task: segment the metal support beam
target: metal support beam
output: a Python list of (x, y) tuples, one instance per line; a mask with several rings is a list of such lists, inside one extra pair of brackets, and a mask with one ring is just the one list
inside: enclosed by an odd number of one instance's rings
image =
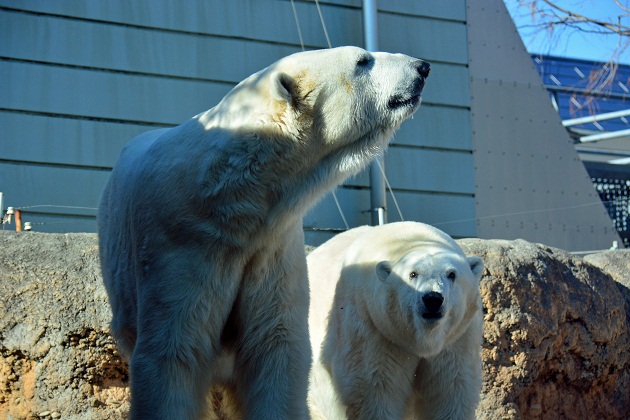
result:
[(580, 137), (580, 142), (582, 143), (593, 142), (597, 141), (614, 139), (624, 137), (630, 136), (630, 128), (625, 130), (621, 130), (609, 132), (605, 132), (597, 134)]
[(630, 151), (611, 150), (607, 149), (598, 149), (582, 147), (577, 146), (575, 149), (578, 153), (598, 155), (616, 156), (623, 157), (630, 157)]
[(563, 126), (567, 127), (568, 126), (578, 125), (590, 123), (598, 121), (602, 121), (611, 119), (620, 118), (626, 116), (630, 116), (630, 109), (626, 109), (628, 110), (624, 110), (606, 113), (577, 118), (565, 120), (562, 121)]
[(618, 165), (630, 165), (630, 158), (620, 158), (618, 159), (613, 159), (608, 161), (608, 163)]
[(604, 97), (621, 100), (623, 101), (627, 100), (630, 96), (629, 94), (624, 94), (606, 91), (592, 91), (587, 89), (570, 86), (561, 86), (546, 84), (543, 85), (547, 91), (565, 93), (573, 95), (574, 94), (578, 94), (586, 96), (600, 97)]
[[(384, 172), (384, 159), (382, 154), (375, 158), (379, 162), (373, 162), (370, 166), (370, 198), (371, 204), (370, 208), (372, 225), (381, 225), (386, 223), (386, 194)], [(364, 42), (366, 50), (374, 52), (378, 50), (377, 10), (376, 0), (363, 0), (363, 12)]]

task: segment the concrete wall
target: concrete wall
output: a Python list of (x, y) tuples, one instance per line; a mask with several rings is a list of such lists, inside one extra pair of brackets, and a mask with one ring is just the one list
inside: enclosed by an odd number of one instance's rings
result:
[[(290, 0), (189, 0), (80, 1), (0, 0), (0, 191), (4, 192), (5, 206), (23, 207), (25, 221), (34, 222), (34, 230), (48, 232), (95, 231), (95, 211), (101, 190), (122, 146), (136, 134), (153, 128), (173, 126), (214, 105), (238, 81), (283, 56), (303, 49)], [(433, 63), (421, 110), (401, 127), (385, 157), (386, 172), (404, 219), (431, 223), (455, 237), (522, 238), (571, 250), (606, 249), (618, 237), (556, 114), (501, 0), (449, 0), (439, 1), (385, 0), (378, 2), (379, 50), (407, 53)], [(332, 46), (363, 45), (361, 0), (332, 0), (319, 2)], [(347, 181), (336, 193), (350, 227), (370, 223), (370, 204), (367, 172)], [(346, 227), (330, 194), (303, 219), (308, 243), (317, 244)], [(305, 49), (323, 48), (328, 45), (316, 5), (313, 1), (294, 1)], [(388, 221), (401, 219), (388, 192)]]
[(608, 249), (619, 237), (574, 147), (573, 143), (552, 105), (547, 92), (519, 36), (502, 0), (468, 0), (468, 28), (472, 131), (474, 147), (477, 233), (480, 238), (524, 239), (574, 251)]

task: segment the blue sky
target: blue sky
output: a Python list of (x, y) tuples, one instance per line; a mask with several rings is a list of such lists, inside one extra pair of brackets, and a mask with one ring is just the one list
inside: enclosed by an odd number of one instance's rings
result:
[[(518, 0), (505, 0), (506, 5), (516, 24), (528, 52), (598, 61), (608, 61), (619, 40), (618, 35), (610, 35), (606, 36), (580, 32), (575, 30), (567, 29), (557, 30), (552, 37), (548, 32), (522, 27), (526, 25), (533, 25), (532, 17), (526, 10), (517, 8)], [(552, 0), (557, 5), (585, 16), (606, 21), (617, 22), (619, 15), (625, 13), (613, 0)], [(630, 47), (619, 57), (619, 63), (630, 64)], [(625, 15), (622, 19), (623, 24), (630, 26), (630, 16)], [(622, 4), (630, 7), (630, 0), (621, 0)]]

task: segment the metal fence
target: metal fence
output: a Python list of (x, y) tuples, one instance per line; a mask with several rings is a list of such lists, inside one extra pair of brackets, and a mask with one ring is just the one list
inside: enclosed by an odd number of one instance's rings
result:
[(596, 190), (605, 206), (613, 222), (615, 227), (623, 241), (623, 246), (630, 249), (630, 171), (624, 166), (619, 166), (608, 164), (587, 162), (586, 166)]

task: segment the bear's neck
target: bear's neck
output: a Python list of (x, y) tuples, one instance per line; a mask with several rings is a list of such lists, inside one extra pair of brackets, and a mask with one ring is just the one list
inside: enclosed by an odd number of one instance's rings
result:
[[(207, 217), (218, 229), (228, 226), (240, 226), (246, 238), (263, 230), (282, 231), (286, 224), (300, 222), (307, 210), (338, 185), (367, 166), (374, 156), (384, 149), (391, 135), (391, 130), (375, 130), (367, 135), (336, 149), (322, 140), (308, 127), (298, 129), (299, 135), (283, 132), (273, 124), (259, 124), (251, 127), (243, 125), (237, 129), (220, 127), (216, 120), (210, 125), (202, 114), (195, 119), (204, 133), (197, 140), (202, 141), (209, 138), (214, 139), (204, 145), (206, 158), (202, 168), (200, 191)], [(221, 207), (212, 204), (221, 202)]]

